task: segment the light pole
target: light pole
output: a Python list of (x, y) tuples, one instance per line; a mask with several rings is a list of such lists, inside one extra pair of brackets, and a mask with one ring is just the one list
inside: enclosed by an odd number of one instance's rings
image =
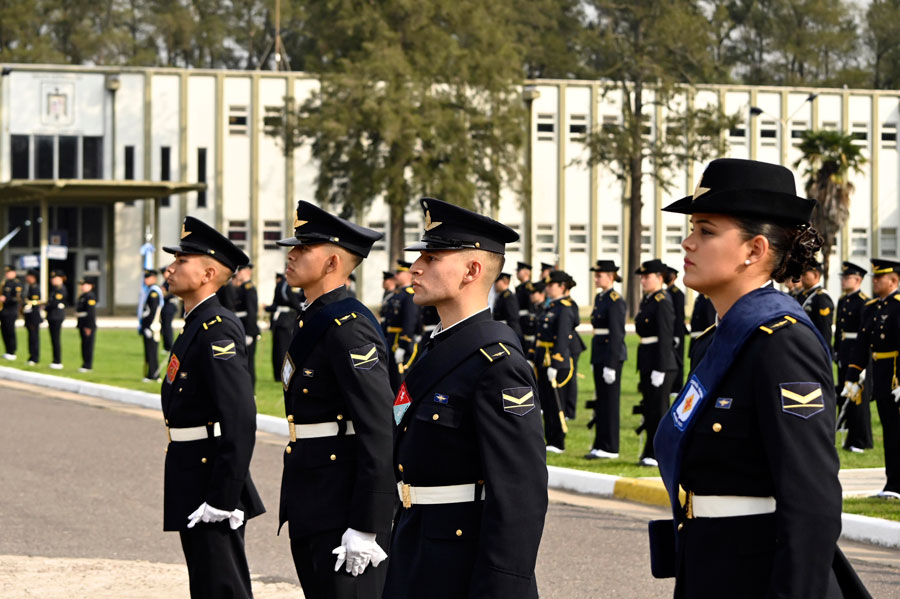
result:
[(750, 118), (762, 115), (764, 114), (776, 120), (780, 127), (780, 137), (781, 141), (780, 145), (781, 163), (783, 166), (787, 161), (787, 145), (786, 138), (788, 131), (788, 124), (791, 119), (805, 107), (807, 103), (811, 103), (818, 95), (817, 93), (810, 93), (799, 107), (787, 117), (783, 118), (773, 115), (756, 106), (750, 106), (749, 110)]
[(525, 179), (526, 203), (523, 242), (525, 260), (529, 263), (533, 263), (533, 234), (532, 230), (533, 220), (532, 160), (533, 149), (532, 145), (533, 133), (533, 104), (540, 96), (540, 92), (535, 85), (526, 85), (522, 91), (522, 98), (525, 103), (527, 114), (526, 123), (527, 129), (525, 142), (526, 146), (525, 159)]

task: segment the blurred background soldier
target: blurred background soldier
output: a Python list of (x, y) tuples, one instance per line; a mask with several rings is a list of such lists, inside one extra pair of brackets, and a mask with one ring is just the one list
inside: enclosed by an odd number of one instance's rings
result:
[(272, 304), (265, 309), (272, 314), (271, 326), (272, 334), (272, 361), (274, 380), (280, 383), (282, 364), (296, 326), (297, 318), (304, 300), (303, 292), (295, 292), (288, 283), (283, 274), (279, 273), (276, 277), (276, 284)]
[(94, 289), (94, 280), (84, 278), (79, 281), (80, 291), (76, 306), (77, 325), (81, 341), (82, 364), (78, 372), (88, 372), (92, 371), (93, 358), (96, 336), (96, 307), (97, 301)]
[(252, 282), (252, 266), (249, 262), (246, 266), (238, 266), (235, 274), (232, 279), (232, 285), (235, 289), (235, 314), (244, 326), (246, 347), (248, 362), (248, 367), (253, 387), (255, 389), (256, 376), (255, 369), (255, 359), (257, 344), (260, 333), (258, 322), (258, 293)]
[(706, 295), (698, 293), (694, 301), (690, 325), (691, 348), (689, 348), (689, 355), (693, 348), (693, 340), (697, 338), (710, 327), (715, 324), (717, 315), (714, 307), (712, 303)]
[[(163, 280), (162, 288), (163, 292), (163, 304), (160, 313), (161, 336), (162, 336), (163, 347), (166, 352), (171, 351), (174, 339), (173, 332), (173, 320), (179, 311), (181, 304), (180, 298), (170, 292), (168, 282)], [(160, 272), (164, 277), (166, 268), (161, 268)]]
[(386, 318), (389, 308), (389, 300), (393, 293), (396, 287), (396, 281), (394, 277), (394, 272), (390, 271), (383, 271), (383, 281), (382, 286), (383, 290), (382, 303), (379, 313), (379, 317), (382, 331), (387, 339), (386, 323)]
[(396, 393), (402, 381), (404, 371), (413, 361), (417, 352), (416, 336), (421, 334), (420, 308), (414, 303), (413, 298), (414, 291), (410, 284), (412, 279), (409, 269), (412, 264), (398, 259), (395, 274), (397, 285), (394, 293), (389, 300), (389, 306), (385, 321), (386, 325), (386, 336), (390, 351), (388, 357), (389, 366), (388, 371), (391, 378), (392, 390)]
[(352, 298), (357, 298), (356, 287), (356, 277), (355, 273), (351, 272), (348, 276), (345, 283), (345, 287)]
[(512, 276), (508, 273), (501, 272), (493, 285), (497, 293), (492, 310), (494, 320), (501, 322), (510, 326), (520, 341), (520, 344), (524, 345), (524, 341), (519, 321), (519, 304), (516, 295), (509, 289)]
[(24, 321), (28, 336), (28, 344), (29, 352), (28, 365), (36, 365), (40, 359), (39, 327), (43, 320), (40, 313), (41, 298), (39, 282), (39, 271), (30, 269), (26, 274), (26, 283), (23, 298), (23, 311)]
[(16, 360), (17, 343), (15, 329), (15, 322), (18, 316), (18, 310), (23, 288), (21, 283), (17, 277), (14, 266), (8, 264), (5, 268), (5, 278), (0, 295), (0, 328), (5, 348), (4, 358), (8, 360)]
[(143, 340), (145, 363), (145, 370), (143, 382), (155, 382), (159, 380), (159, 365), (158, 352), (160, 324), (159, 317), (162, 301), (162, 291), (157, 282), (157, 272), (153, 270), (144, 270), (144, 283), (146, 287), (145, 296), (142, 303), (143, 308), (140, 321), (140, 331)]
[(46, 312), (52, 349), (53, 360), (49, 367), (58, 370), (62, 369), (61, 328), (66, 315), (65, 311), (68, 299), (68, 294), (64, 284), (65, 276), (62, 271), (52, 271), (50, 278), (50, 286), (46, 308)]
[(235, 312), (236, 308), (237, 295), (235, 286), (231, 284), (226, 283), (219, 288), (216, 294), (222, 306), (226, 309)]
[[(546, 284), (542, 279), (532, 284), (532, 288), (529, 299), (531, 305), (531, 309), (526, 326), (523, 330), (523, 335), (527, 347), (523, 347), (523, 353), (531, 364), (535, 369), (535, 355), (538, 325), (545, 309), (546, 296), (545, 292)], [(535, 377), (537, 380), (537, 373)]]
[[(532, 325), (533, 305), (530, 298), (533, 287), (531, 280), (532, 267), (529, 263), (519, 262), (517, 264), (516, 277), (519, 283), (515, 289), (515, 294), (518, 305), (519, 326), (522, 331), (523, 341), (523, 351), (527, 354), (526, 344), (530, 342), (524, 338), (526, 334), (525, 329)], [(533, 326), (530, 336), (533, 337)], [(533, 338), (529, 341), (533, 344)]]
[(797, 280), (787, 279), (783, 284), (786, 289), (786, 293), (791, 296), (798, 300), (798, 302), (802, 303), (801, 297), (803, 293), (803, 284), (799, 279)]
[[(836, 323), (833, 347), (834, 351), (833, 357), (837, 364), (837, 393), (841, 392), (845, 384), (847, 371), (859, 333), (869, 299), (860, 289), (863, 279), (867, 272), (864, 268), (850, 262), (843, 262), (841, 276), (842, 290), (844, 294), (838, 301), (836, 313)], [(839, 413), (836, 428), (848, 431), (843, 443), (843, 449), (856, 453), (861, 453), (865, 450), (873, 447), (869, 401), (862, 394), (852, 400), (839, 395), (837, 399)], [(873, 305), (878, 300), (871, 300)]]
[(815, 262), (806, 269), (801, 276), (802, 291), (798, 298), (804, 310), (809, 316), (814, 325), (822, 335), (826, 342), (830, 347), (832, 342), (832, 327), (834, 316), (834, 302), (821, 285), (822, 267), (821, 263)]
[(635, 410), (643, 415), (643, 421), (637, 432), (647, 434), (639, 463), (643, 466), (657, 466), (653, 442), (659, 423), (669, 406), (669, 396), (675, 376), (676, 367), (673, 336), (675, 317), (671, 298), (663, 289), (663, 277), (669, 268), (660, 260), (654, 259), (643, 263), (635, 272), (640, 275), (640, 283), (644, 293), (638, 313), (635, 317), (635, 329), (640, 338), (638, 350), (637, 363), (640, 378), (639, 389), (642, 395), (641, 403)]
[[(581, 355), (587, 348), (580, 335), (573, 329), (569, 336), (570, 348), (572, 359), (572, 376), (570, 381), (561, 390), (561, 394), (564, 398), (564, 404), (565, 414), (568, 419), (575, 419), (576, 415), (578, 400), (578, 380), (581, 375), (578, 372), (578, 365)], [(576, 301), (569, 294), (570, 290), (577, 284), (570, 276), (567, 285), (566, 293), (567, 295), (566, 300), (571, 303), (568, 307), (571, 312), (576, 328), (580, 323), (580, 309)]]
[(585, 407), (594, 409), (593, 419), (588, 423), (588, 427), (595, 426), (595, 438), (590, 452), (584, 456), (588, 459), (617, 458), (619, 454), (619, 414), (621, 373), (623, 364), (627, 357), (625, 338), (626, 301), (613, 288), (614, 282), (622, 280), (618, 273), (619, 268), (612, 260), (598, 260), (595, 267), (591, 268), (598, 291), (595, 298), (591, 319), (593, 330), (591, 349), (591, 362), (595, 386), (596, 398)]
[(550, 274), (555, 268), (554, 265), (546, 263), (541, 263), (541, 271), (540, 280), (546, 281), (547, 278)]
[(675, 316), (673, 333), (676, 368), (674, 380), (671, 390), (671, 394), (677, 394), (683, 386), (684, 340), (687, 334), (687, 329), (685, 323), (685, 294), (675, 284), (678, 274), (678, 270), (668, 266), (664, 276), (667, 292), (672, 300)]

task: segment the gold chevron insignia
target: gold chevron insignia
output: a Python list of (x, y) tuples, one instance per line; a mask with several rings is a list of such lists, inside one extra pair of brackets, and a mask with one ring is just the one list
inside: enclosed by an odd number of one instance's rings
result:
[(180, 239), (184, 239), (185, 238), (191, 234), (191, 232), (186, 230), (184, 223), (181, 230)]
[(430, 210), (426, 210), (425, 231), (429, 231), (441, 225), (443, 221), (431, 221)]
[(377, 348), (375, 344), (371, 344), (351, 349), (349, 353), (353, 367), (359, 369), (363, 369), (367, 370), (372, 368), (378, 361), (378, 356), (376, 352)]
[[(807, 405), (813, 400), (822, 396), (822, 390), (819, 388), (806, 395), (801, 395), (786, 389), (782, 388), (781, 393), (784, 398), (793, 400), (799, 402), (799, 404)], [(822, 404), (813, 404), (817, 406)]]
[(504, 393), (502, 395), (503, 399), (511, 402), (515, 404), (520, 405), (524, 404), (524, 402), (533, 397), (533, 391), (530, 391), (521, 398), (517, 398), (508, 394)]
[(236, 355), (235, 342), (228, 342), (228, 340), (221, 340), (223, 341), (212, 342), (211, 347), (214, 358), (226, 358)]

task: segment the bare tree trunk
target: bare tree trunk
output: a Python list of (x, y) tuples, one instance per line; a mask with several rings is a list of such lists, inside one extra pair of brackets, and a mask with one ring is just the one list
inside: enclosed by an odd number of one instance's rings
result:
[(405, 203), (402, 198), (388, 198), (388, 202), (390, 207), (390, 244), (389, 249), (390, 269), (393, 270), (396, 260), (400, 259), (404, 259), (403, 247), (405, 246)]
[(640, 286), (631, 273), (641, 264), (642, 232), (642, 220), (641, 216), (642, 208), (642, 130), (643, 126), (642, 115), (642, 82), (635, 81), (632, 120), (632, 154), (628, 168), (630, 175), (630, 214), (629, 219), (630, 233), (628, 243), (628, 267), (631, 272), (624, 274), (631, 277), (632, 283), (627, 286), (626, 298), (630, 316), (634, 317), (639, 308), (641, 296)]

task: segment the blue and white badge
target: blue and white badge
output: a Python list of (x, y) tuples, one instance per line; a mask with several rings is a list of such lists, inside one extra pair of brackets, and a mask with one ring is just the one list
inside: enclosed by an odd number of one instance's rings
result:
[(434, 402), (437, 403), (447, 405), (449, 401), (449, 396), (445, 394), (439, 393), (435, 393), (433, 399)]
[(690, 420), (693, 416), (696, 408), (706, 394), (706, 391), (696, 376), (692, 376), (689, 381), (687, 387), (680, 398), (677, 405), (672, 411), (672, 415), (676, 428), (683, 431)]

